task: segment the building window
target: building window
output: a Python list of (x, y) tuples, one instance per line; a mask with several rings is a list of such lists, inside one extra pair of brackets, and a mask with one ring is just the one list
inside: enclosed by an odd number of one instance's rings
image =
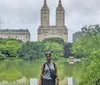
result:
[(11, 38), (11, 36), (8, 37)]
[(46, 14), (46, 12), (43, 13)]
[(60, 18), (62, 17), (60, 16), (59, 16)]
[(46, 16), (43, 17), (46, 18)]
[(28, 36), (25, 37), (28, 38)]
[(18, 36), (14, 37), (17, 38), (17, 37)]

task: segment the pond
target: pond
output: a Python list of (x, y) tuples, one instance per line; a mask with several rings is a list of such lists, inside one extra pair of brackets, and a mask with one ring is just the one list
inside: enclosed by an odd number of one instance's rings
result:
[[(0, 81), (5, 81), (12, 82), (22, 78), (22, 77), (26, 77), (29, 81), (30, 78), (34, 78), (39, 79), (40, 70), (41, 66), (45, 60), (44, 59), (40, 59), (38, 60), (27, 61), (19, 60), (21, 61), (16, 60), (12, 61), (14, 60), (10, 60), (0, 61)], [(73, 77), (75, 81), (76, 80), (80, 78), (79, 77), (81, 73), (80, 69), (81, 67), (80, 63), (79, 62), (72, 64), (70, 64), (68, 63), (66, 58), (64, 59), (60, 59), (55, 61), (56, 64), (58, 69), (58, 73), (60, 81), (61, 82), (63, 82), (65, 79), (65, 82), (69, 82), (67, 80), (67, 78)], [(75, 83), (73, 84), (75, 85)]]

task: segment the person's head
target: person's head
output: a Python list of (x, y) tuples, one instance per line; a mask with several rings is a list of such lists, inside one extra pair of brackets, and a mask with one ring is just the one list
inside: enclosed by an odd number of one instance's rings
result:
[(52, 56), (51, 52), (47, 52), (46, 51), (45, 56), (48, 62), (50, 62), (52, 58)]

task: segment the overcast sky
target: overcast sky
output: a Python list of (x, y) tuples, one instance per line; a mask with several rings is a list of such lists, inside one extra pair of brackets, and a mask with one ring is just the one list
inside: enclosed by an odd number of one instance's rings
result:
[[(33, 41), (37, 41), (37, 30), (40, 24), (40, 10), (43, 5), (44, 1), (45, 0), (0, 0), (0, 18), (2, 25), (1, 23), (1, 28), (4, 29), (8, 29), (6, 28), (13, 29), (23, 29), (28, 28), (31, 34), (31, 40)], [(65, 17), (65, 22), (68, 29), (69, 36), (68, 39), (70, 43), (72, 40), (72, 34), (77, 31), (80, 31), (82, 26), (84, 25), (99, 24), (100, 24), (100, 0), (62, 0), (63, 7), (64, 7), (66, 12)], [(55, 25), (55, 12), (57, 5), (58, 7), (58, 1), (60, 0), (47, 0), (48, 7), (50, 8), (50, 23), (51, 25)]]

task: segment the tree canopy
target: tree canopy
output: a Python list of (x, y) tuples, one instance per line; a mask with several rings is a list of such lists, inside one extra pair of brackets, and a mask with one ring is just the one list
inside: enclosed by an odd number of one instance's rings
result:
[(96, 82), (99, 78), (100, 80), (100, 69), (99, 71), (100, 67), (100, 26), (98, 25), (92, 25), (88, 27), (86, 25), (83, 29), (82, 27), (83, 30), (81, 31), (85, 33), (84, 36), (81, 37), (78, 41), (74, 42), (71, 49), (72, 49), (72, 54), (73, 52), (74, 56), (81, 58), (82, 58), (82, 74), (80, 80), (80, 85), (96, 85)]
[[(1, 58), (0, 59), (6, 58), (15, 57), (17, 56), (17, 52), (20, 47), (22, 43), (21, 41), (13, 39), (0, 39), (0, 54), (3, 56), (0, 56)], [(5, 56), (5, 57), (4, 58), (4, 56)]]
[(49, 39), (48, 39), (46, 40), (44, 41), (46, 42), (42, 41), (32, 42), (29, 41), (23, 44), (20, 49), (18, 53), (20, 58), (24, 59), (29, 60), (40, 58), (42, 58), (46, 55), (43, 54), (47, 51), (52, 51), (53, 55), (53, 58), (58, 58), (60, 55), (60, 57), (63, 56), (64, 53), (63, 48), (64, 48), (62, 44), (60, 44), (57, 42), (52, 41), (52, 40), (51, 38), (49, 42)]
[(39, 58), (43, 58), (45, 55), (43, 54), (47, 51), (52, 51), (53, 55), (53, 58), (63, 57), (64, 55), (64, 40), (60, 38), (49, 38), (51, 39), (47, 39), (42, 41), (30, 42), (32, 41), (25, 42), (25, 43), (15, 39), (0, 39), (0, 56), (1, 54), (0, 59), (3, 60), (1, 59), (6, 59), (10, 58), (8, 59), (13, 59), (18, 58), (26, 60), (31, 60)]

